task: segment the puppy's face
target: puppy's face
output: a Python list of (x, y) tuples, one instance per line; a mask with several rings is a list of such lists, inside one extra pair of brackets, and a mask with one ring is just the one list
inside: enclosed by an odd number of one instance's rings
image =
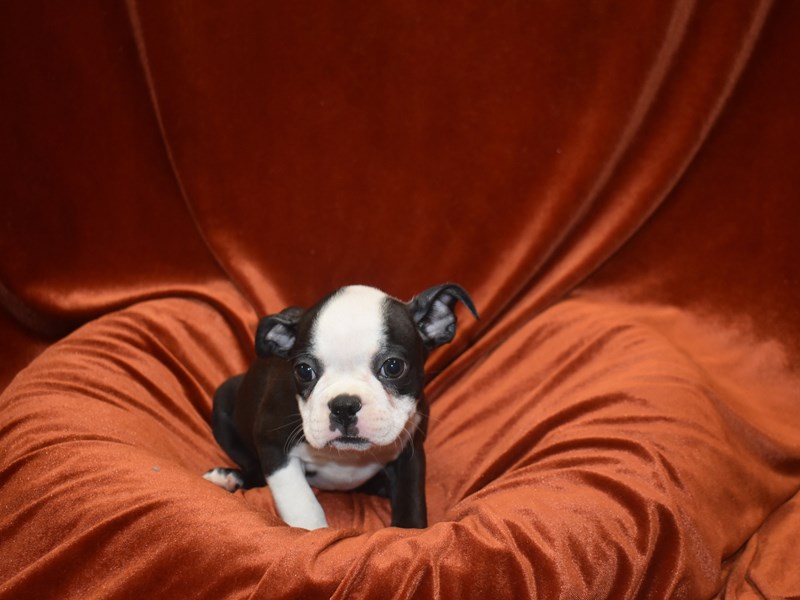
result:
[(465, 291), (455, 284), (444, 284), (425, 291), (406, 304), (372, 287), (350, 286), (342, 288), (307, 311), (294, 307), (261, 319), (256, 336), (256, 353), (262, 357), (274, 355), (289, 361), (306, 440), (314, 448), (365, 450), (374, 446), (402, 446), (418, 425), (417, 403), (423, 392), (425, 358), (430, 350), (453, 339), (456, 322), (454, 307), (458, 299), (477, 317), (473, 303)]
[(290, 356), (297, 388), (297, 397), (307, 443), (316, 448), (365, 449), (371, 446), (389, 446), (396, 442), (404, 443), (415, 427), (417, 400), (422, 392), (426, 348), (406, 305), (373, 288), (361, 286), (349, 286), (340, 290), (307, 314)]

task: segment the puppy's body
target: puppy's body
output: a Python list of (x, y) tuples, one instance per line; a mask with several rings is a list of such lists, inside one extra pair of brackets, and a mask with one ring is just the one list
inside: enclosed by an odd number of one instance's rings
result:
[(431, 349), (451, 340), (455, 332), (454, 304), (460, 299), (475, 313), (470, 297), (459, 286), (445, 285), (427, 290), (406, 304), (372, 287), (352, 286), (340, 289), (307, 311), (293, 307), (261, 320), (256, 338), (257, 359), (246, 373), (226, 381), (215, 394), (212, 426), (216, 439), (242, 470), (214, 468), (204, 476), (231, 491), (269, 484), (279, 513), (288, 524), (311, 529), (327, 526), (326, 518), (309, 485), (328, 490), (352, 490), (369, 482), (369, 488), (387, 493), (392, 503), (392, 525), (423, 528), (427, 524), (424, 489), (425, 461), (423, 442), (426, 434), (428, 405), (423, 392), (425, 358)]

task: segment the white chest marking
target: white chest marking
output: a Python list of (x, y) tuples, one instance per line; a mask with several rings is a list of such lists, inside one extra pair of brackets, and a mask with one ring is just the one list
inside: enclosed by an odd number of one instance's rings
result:
[(352, 490), (366, 482), (379, 472), (384, 465), (396, 459), (402, 449), (399, 445), (382, 448), (376, 448), (364, 451), (355, 450), (351, 451), (340, 451), (333, 449), (318, 450), (305, 443), (300, 443), (292, 449), (290, 456), (297, 458), (303, 463), (307, 480), (311, 485), (324, 490)]

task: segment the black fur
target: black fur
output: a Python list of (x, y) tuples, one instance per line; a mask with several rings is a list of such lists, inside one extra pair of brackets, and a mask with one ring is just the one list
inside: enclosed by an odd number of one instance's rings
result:
[[(214, 396), (212, 426), (215, 439), (241, 470), (222, 470), (234, 475), (244, 488), (264, 486), (267, 477), (285, 465), (292, 448), (304, 439), (296, 394), (307, 400), (316, 381), (306, 383), (296, 380), (294, 366), (302, 359), (321, 371), (321, 367), (308, 352), (312, 327), (317, 315), (332, 294), (307, 311), (294, 306), (260, 320), (255, 342), (257, 357), (246, 373), (231, 378), (220, 386)], [(473, 302), (463, 289), (453, 284), (445, 284), (425, 291), (406, 304), (389, 297), (384, 301), (387, 341), (385, 347), (373, 359), (371, 367), (382, 384), (398, 395), (409, 395), (417, 398), (416, 412), (422, 418), (416, 431), (399, 456), (358, 490), (386, 496), (391, 500), (393, 526), (421, 528), (427, 526), (425, 494), (425, 456), (423, 444), (427, 430), (428, 403), (423, 392), (424, 364), (430, 350), (451, 340), (455, 332), (454, 304), (460, 299), (477, 318)], [(331, 414), (331, 425), (357, 440), (357, 424), (346, 414), (354, 408), (352, 400), (342, 400), (338, 415)], [(401, 376), (394, 379), (380, 376), (380, 368), (389, 357), (401, 357), (409, 366)]]

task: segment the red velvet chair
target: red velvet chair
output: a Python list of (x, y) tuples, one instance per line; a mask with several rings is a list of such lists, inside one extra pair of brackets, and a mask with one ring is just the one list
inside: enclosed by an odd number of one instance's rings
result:
[[(800, 171), (800, 4), (793, 2), (530, 2), (466, 6), (401, 3), (135, 2), (98, 4), (6, 2), (0, 6), (2, 160), (0, 164), (0, 352), (0, 598), (280, 597), (613, 598), (798, 597), (800, 585), (795, 539), (800, 531), (800, 350), (799, 209)], [(332, 527), (312, 532), (289, 528), (276, 516), (268, 487), (230, 494), (200, 478), (205, 469), (229, 462), (212, 437), (209, 424), (212, 390), (250, 362), (256, 318), (291, 304), (309, 304), (339, 285), (364, 282), (406, 299), (429, 285), (453, 280), (470, 290), (483, 318), (462, 318), (456, 340), (430, 360), (431, 427), (427, 444), (429, 529), (388, 528), (388, 504), (382, 498), (350, 493), (319, 493)]]

